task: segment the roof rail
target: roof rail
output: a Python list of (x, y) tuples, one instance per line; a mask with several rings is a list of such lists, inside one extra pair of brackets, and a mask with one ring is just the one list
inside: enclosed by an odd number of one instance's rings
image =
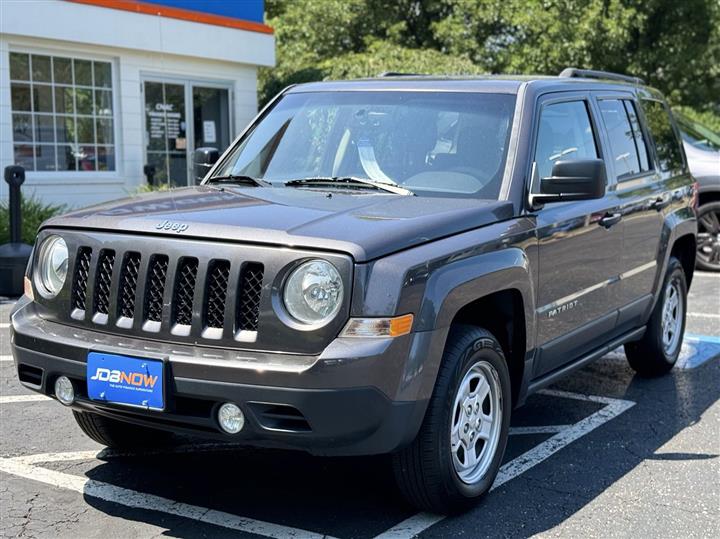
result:
[(615, 73), (596, 70), (588, 70), (569, 67), (563, 70), (559, 75), (559, 77), (568, 78), (588, 78), (612, 80), (627, 82), (638, 85), (644, 85), (645, 81), (638, 77), (631, 76)]
[(411, 73), (407, 73), (391, 71), (384, 71), (386, 72), (382, 72), (377, 75), (379, 77), (391, 77), (412, 76), (428, 76), (427, 74)]

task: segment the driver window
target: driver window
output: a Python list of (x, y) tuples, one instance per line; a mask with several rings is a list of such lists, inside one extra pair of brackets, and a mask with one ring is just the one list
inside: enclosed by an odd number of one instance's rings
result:
[(598, 155), (586, 103), (582, 100), (557, 103), (542, 106), (536, 146), (535, 158), (538, 174), (540, 178), (551, 176), (553, 164), (558, 160), (589, 159), (597, 158)]

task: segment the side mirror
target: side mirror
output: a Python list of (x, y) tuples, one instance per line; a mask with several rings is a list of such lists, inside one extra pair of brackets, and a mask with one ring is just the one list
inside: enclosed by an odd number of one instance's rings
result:
[(195, 150), (192, 155), (193, 175), (196, 184), (199, 184), (204, 178), (207, 173), (218, 160), (219, 158), (219, 152), (216, 148), (208, 147), (203, 147)]
[(531, 194), (531, 201), (532, 205), (542, 204), (550, 202), (599, 199), (604, 196), (607, 182), (604, 162), (600, 159), (585, 159), (581, 160), (565, 160), (555, 162), (552, 171), (552, 176), (540, 179), (540, 194)]

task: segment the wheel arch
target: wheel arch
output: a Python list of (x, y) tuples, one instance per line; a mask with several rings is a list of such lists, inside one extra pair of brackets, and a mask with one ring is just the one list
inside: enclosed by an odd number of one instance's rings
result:
[(441, 341), (437, 343), (437, 351), (445, 352), (450, 326), (460, 323), (482, 327), (492, 333), (500, 342), (508, 362), (511, 375), (513, 402), (517, 400), (521, 394), (528, 353), (533, 347), (535, 328), (534, 282), (527, 254), (519, 248), (509, 248), (504, 250), (487, 253), (451, 264), (434, 273), (428, 281), (422, 307), (419, 314), (419, 324), (439, 330), (438, 335)]
[(525, 364), (527, 336), (527, 327), (524, 311), (524, 304), (522, 293), (516, 287), (495, 292), (467, 303), (454, 316), (451, 323), (451, 327), (457, 324), (470, 325), (485, 329), (491, 333), (499, 342), (503, 350), (510, 374), (512, 399), (513, 404), (517, 403), (522, 385)]

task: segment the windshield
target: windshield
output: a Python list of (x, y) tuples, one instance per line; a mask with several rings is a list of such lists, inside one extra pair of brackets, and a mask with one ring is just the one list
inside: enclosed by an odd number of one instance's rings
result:
[(266, 115), (219, 166), (214, 176), (245, 175), (275, 183), (308, 178), (360, 178), (382, 183), (396, 183), (421, 196), (458, 196), (497, 199), (504, 169), (515, 99), (515, 95), (442, 92), (350, 91), (288, 94)]

